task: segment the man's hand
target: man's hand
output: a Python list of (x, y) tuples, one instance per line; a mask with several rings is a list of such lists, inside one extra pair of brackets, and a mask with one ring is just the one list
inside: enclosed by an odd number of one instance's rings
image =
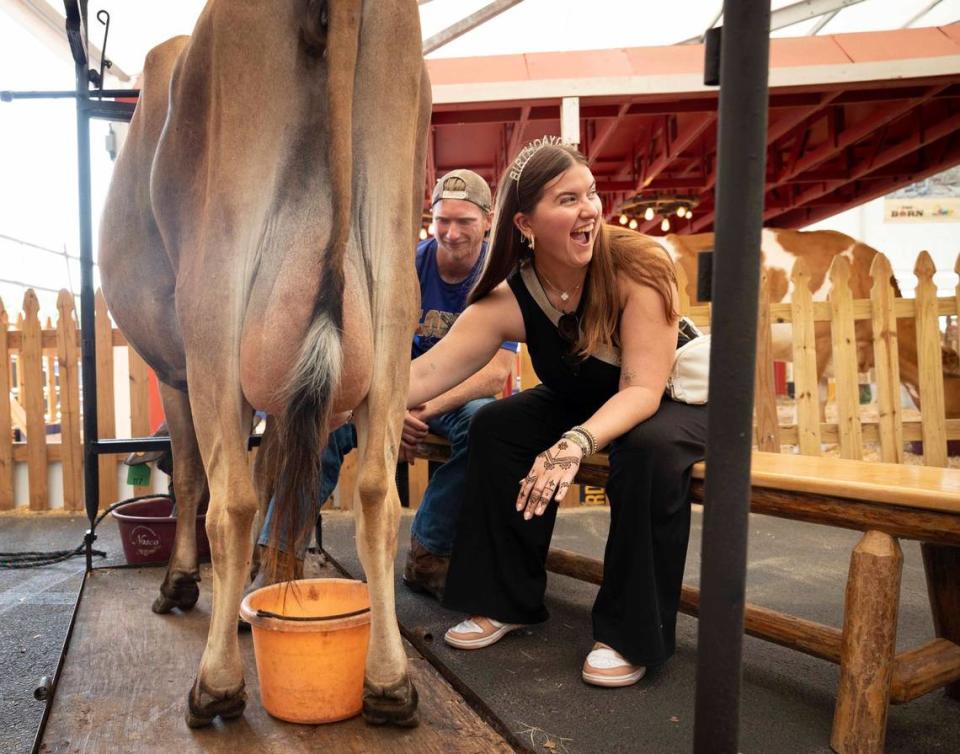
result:
[(411, 463), (415, 460), (416, 445), (428, 434), (429, 428), (426, 422), (431, 416), (427, 404), (422, 404), (407, 411), (404, 420), (398, 457), (400, 461)]

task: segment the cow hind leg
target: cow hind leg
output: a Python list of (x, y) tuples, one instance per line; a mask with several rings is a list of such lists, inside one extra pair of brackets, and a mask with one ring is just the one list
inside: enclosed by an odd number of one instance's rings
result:
[(407, 664), (395, 612), (394, 567), (400, 507), (395, 481), (396, 447), (403, 414), (402, 393), (390, 395), (392, 388), (378, 390), (376, 380), (372, 392), (356, 414), (361, 470), (357, 482), (357, 548), (370, 589), (372, 622), (366, 669), (363, 708), (364, 719), (371, 724), (391, 724), (410, 728), (418, 724), (418, 694), (407, 673)]
[[(210, 503), (206, 517), (206, 529), (211, 548), (213, 572), (213, 605), (207, 641), (196, 679), (189, 693), (185, 720), (190, 727), (202, 727), (212, 722), (215, 717), (229, 719), (242, 715), (246, 699), (237, 631), (237, 614), (242, 593), (249, 571), (252, 551), (251, 528), (257, 512), (258, 503), (252, 475), (249, 468), (246, 445), (253, 412), (240, 395), (239, 381), (227, 378), (223, 383), (213, 384), (207, 379), (199, 394), (195, 388), (191, 393), (191, 402), (199, 444), (210, 488)], [(198, 385), (194, 373), (192, 368), (189, 377), (192, 385)]]
[(196, 604), (199, 596), (198, 583), (200, 579), (196, 541), (196, 518), (198, 510), (207, 502), (209, 495), (206, 477), (198, 447), (187, 394), (161, 383), (161, 394), (173, 449), (174, 464), (173, 481), (178, 513), (173, 552), (158, 596), (151, 607), (155, 613), (164, 614), (174, 609), (189, 610)]

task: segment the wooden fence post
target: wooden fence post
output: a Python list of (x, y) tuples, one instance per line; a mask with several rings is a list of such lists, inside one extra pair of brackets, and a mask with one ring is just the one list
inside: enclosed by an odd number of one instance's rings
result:
[[(14, 469), (10, 401), (10, 373), (8, 364), (3, 364), (0, 368), (0, 510), (8, 510), (14, 508), (14, 493), (13, 478)], [(2, 299), (0, 299), (0, 351), (9, 363), (10, 358), (7, 333), (9, 321)]]
[(916, 305), (917, 354), (919, 374), (919, 389), (922, 417), (921, 428), (922, 432), (924, 465), (947, 467), (947, 456), (942, 351), (938, 322), (938, 310), (937, 291), (932, 279), (936, 270), (928, 251), (922, 251), (917, 259), (914, 270), (918, 280), (915, 293)]
[(870, 291), (874, 361), (874, 368), (877, 381), (878, 425), (881, 449), (881, 461), (902, 464), (904, 447), (900, 390), (899, 351), (895, 308), (895, 292), (892, 285), (893, 274), (889, 260), (882, 254), (877, 254), (871, 263), (870, 272), (872, 286)]
[[(56, 359), (56, 349), (43, 348), (43, 365), (45, 369), (46, 401), (46, 422), (52, 424), (57, 422), (58, 397), (57, 396), (57, 378), (55, 365)], [(48, 315), (44, 327), (44, 331), (53, 331), (53, 326), (50, 318)]]
[[(102, 291), (98, 290), (96, 294), (95, 307), (95, 328), (96, 350), (98, 434), (103, 439), (116, 437), (115, 418), (113, 363), (113, 332), (110, 318)], [(111, 455), (100, 455), (99, 460), (99, 504), (101, 508), (118, 500), (117, 467), (117, 458)]]
[(83, 468), (81, 448), (81, 420), (79, 402), (79, 387), (80, 381), (78, 336), (74, 298), (67, 290), (61, 290), (58, 296), (57, 305), (59, 315), (57, 325), (57, 357), (59, 369), (61, 427), (61, 450), (63, 482), (64, 509), (70, 511), (83, 510)]
[(777, 410), (776, 393), (771, 336), (771, 326), (768, 272), (762, 267), (758, 295), (757, 348), (755, 370), (755, 413), (754, 426), (756, 443), (760, 451), (780, 452), (779, 421)]
[(857, 371), (858, 357), (857, 357), (852, 295), (849, 284), (850, 272), (850, 261), (842, 255), (834, 258), (828, 274), (832, 284), (829, 299), (832, 314), (831, 329), (832, 360), (835, 376), (838, 413), (838, 430), (841, 458), (862, 459), (862, 437), (859, 413), (859, 381)]
[(47, 465), (45, 417), (43, 395), (44, 388), (42, 368), (42, 338), (39, 316), (39, 303), (33, 289), (27, 289), (24, 296), (23, 307), (24, 317), (21, 335), (21, 361), (19, 365), (22, 397), (22, 404), (26, 412), (29, 501), (30, 510), (39, 511), (48, 509), (47, 488)]
[(817, 374), (815, 328), (812, 297), (809, 286), (810, 276), (803, 258), (798, 258), (791, 271), (791, 280), (794, 286), (791, 302), (791, 311), (793, 346), (795, 399), (797, 406), (797, 423), (798, 441), (801, 455), (821, 456), (820, 412), (819, 407), (819, 386)]

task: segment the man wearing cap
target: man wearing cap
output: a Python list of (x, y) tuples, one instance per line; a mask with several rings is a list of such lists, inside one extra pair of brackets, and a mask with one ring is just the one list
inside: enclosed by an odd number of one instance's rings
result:
[[(463, 493), (469, 423), (476, 411), (501, 390), (516, 364), (517, 343), (505, 343), (488, 365), (463, 383), (426, 404), (410, 409), (405, 418), (399, 454), (401, 461), (412, 461), (416, 443), (429, 432), (445, 437), (451, 444), (451, 458), (432, 476), (413, 521), (409, 551), (402, 578), (410, 588), (439, 597), (442, 593)], [(442, 177), (434, 188), (431, 201), (435, 234), (417, 245), (415, 263), (421, 291), (421, 312), (412, 345), (412, 358), (422, 355), (444, 336), (466, 305), (467, 294), (481, 273), (486, 253), (485, 235), (492, 225), (492, 200), (489, 186), (481, 176), (469, 170), (453, 170)], [(336, 486), (343, 457), (357, 445), (354, 425), (348, 423), (331, 433), (321, 461), (323, 482), (316, 503), (324, 502)], [(266, 547), (273, 509), (271, 501), (258, 544)], [(305, 534), (297, 559), (301, 565), (308, 538)], [(312, 522), (316, 515), (307, 515), (301, 519)]]

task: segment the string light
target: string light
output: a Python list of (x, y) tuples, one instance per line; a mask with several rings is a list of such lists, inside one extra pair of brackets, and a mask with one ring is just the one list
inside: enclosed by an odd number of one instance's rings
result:
[(654, 209), (648, 206), (644, 213), (644, 219), (647, 221), (651, 221), (654, 217)]
[(668, 232), (670, 229), (670, 223), (668, 218), (664, 217), (661, 223), (660, 227), (662, 232)]
[(619, 217), (619, 222), (622, 226), (627, 224), (629, 219), (625, 214), (621, 214)]
[(638, 226), (638, 223), (636, 219), (631, 219), (629, 222), (629, 228), (632, 230), (636, 230)]

